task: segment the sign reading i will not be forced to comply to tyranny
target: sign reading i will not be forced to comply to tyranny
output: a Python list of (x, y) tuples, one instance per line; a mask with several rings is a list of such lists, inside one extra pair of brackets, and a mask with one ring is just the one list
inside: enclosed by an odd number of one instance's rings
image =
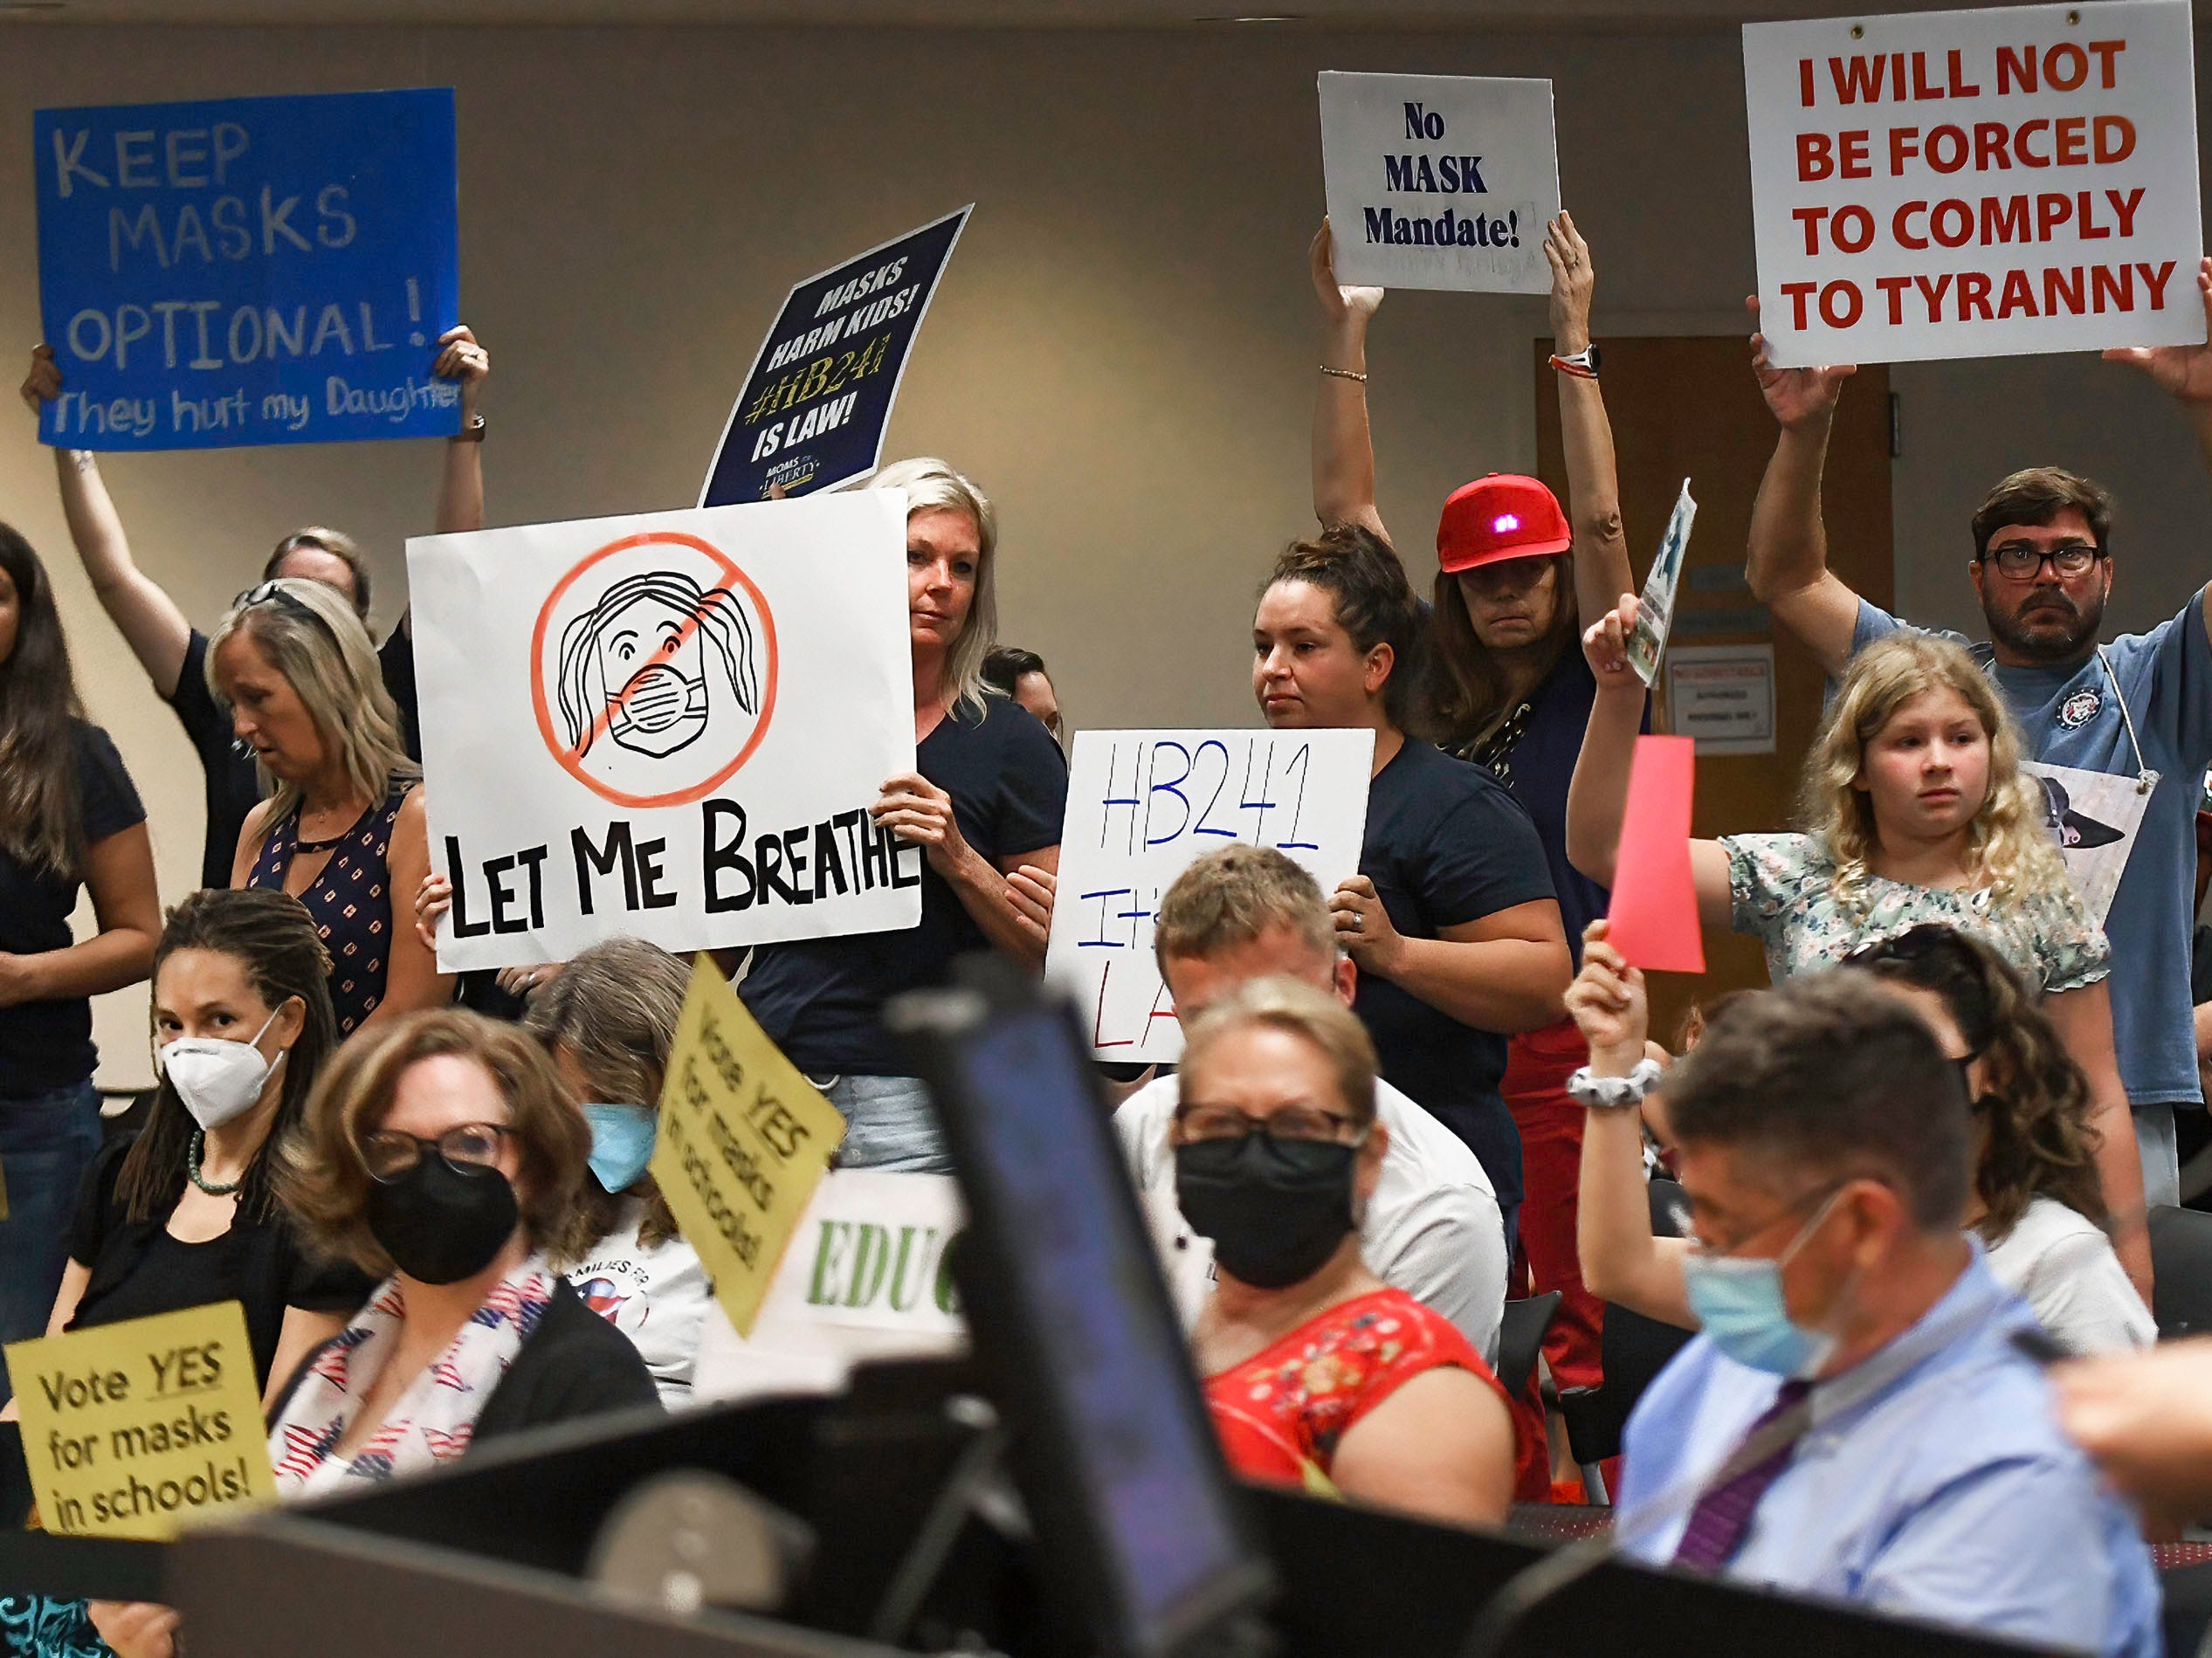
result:
[(63, 1534), (166, 1540), (200, 1519), (267, 1505), (276, 1495), (252, 1350), (242, 1308), (229, 1301), (8, 1345), (5, 1359), (20, 1413), (24, 1451), (44, 1529)]
[(791, 290), (754, 361), (702, 486), (700, 506), (764, 500), (774, 485), (792, 495), (833, 489), (876, 468), (898, 389), (918, 330), (972, 208), (972, 204), (806, 279)]
[(438, 962), (448, 972), (566, 960), (598, 939), (630, 934), (678, 952), (909, 927), (920, 919), (922, 848), (875, 825), (868, 812), (887, 779), (915, 767), (901, 494), (863, 490), (795, 501), (635, 516), (411, 540), (409, 563), (433, 864), (453, 882), (453, 904), (439, 931)]
[(749, 1334), (784, 1254), (845, 1132), (844, 1118), (771, 1043), (722, 973), (703, 955), (697, 963), (670, 1055), (651, 1171), (687, 1240), (696, 1247), (723, 1311), (740, 1336)]
[(458, 321), (458, 230), (454, 103), (451, 88), (41, 110), (33, 120), (42, 323), (62, 376), (62, 392), (39, 422), (44, 443), (97, 450), (158, 450), (451, 435), (461, 419), (458, 384), (432, 375), (438, 335)]
[(2190, 13), (2187, 0), (2102, 0), (2092, 5), (2055, 4), (1744, 25), (1743, 38), (1762, 334), (1781, 367), (2010, 354), (2201, 342), (2207, 334), (2195, 277), (2202, 249)]
[(1546, 294), (1552, 282), (1543, 250), (1546, 223), (1561, 209), (1551, 85), (1549, 80), (1326, 72), (1319, 76), (1324, 175), (1336, 275), (1342, 283), (1411, 288)]
[(1092, 731), (1077, 734), (1072, 760), (1056, 905), (1048, 940), (1046, 976), (1075, 1000), (1086, 1019), (1097, 1057), (1134, 1062), (1173, 1061), (1181, 1053), (1181, 1032), (1154, 957), (1153, 919), (1162, 894), (1193, 859), (1234, 840), (1276, 848), (1313, 872), (1326, 895), (1358, 871), (1373, 754), (1373, 733), (1361, 729)]

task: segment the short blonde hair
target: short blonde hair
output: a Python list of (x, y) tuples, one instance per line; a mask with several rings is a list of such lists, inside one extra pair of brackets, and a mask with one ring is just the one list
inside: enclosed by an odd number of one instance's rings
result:
[(1155, 960), (1163, 974), (1170, 959), (1201, 959), (1251, 942), (1271, 926), (1280, 925), (1293, 932), (1323, 963), (1333, 965), (1338, 953), (1333, 925), (1321, 888), (1312, 874), (1277, 849), (1234, 841), (1194, 860), (1175, 880), (1160, 901), (1154, 918)]
[(1362, 1022), (1339, 999), (1301, 980), (1285, 976), (1274, 976), (1250, 981), (1208, 1008), (1188, 1030), (1180, 1065), (1186, 1078), (1205, 1063), (1213, 1049), (1226, 1036), (1254, 1028), (1279, 1031), (1305, 1040), (1327, 1060), (1349, 1118), (1362, 1130), (1375, 1121), (1377, 1058), (1373, 1042)]
[(1857, 787), (1868, 746), (1905, 704), (1926, 691), (1947, 688), (1966, 701), (1987, 737), (1990, 753), (1988, 790), (1971, 822), (1967, 853), (1968, 870), (2002, 900), (2069, 891), (2063, 860), (2045, 827), (2040, 792), (2021, 768), (2022, 747), (2017, 727), (1981, 667), (1963, 646), (1939, 636), (1908, 629), (1892, 633), (1857, 654), (1807, 758), (1801, 787), (1800, 810), (1804, 829), (1823, 837), (1836, 866), (1836, 896), (1854, 905), (1861, 899), (1878, 842), (1871, 795)]
[(979, 550), (975, 589), (968, 616), (947, 658), (946, 679), (956, 699), (977, 715), (982, 712), (988, 688), (982, 676), (982, 664), (996, 643), (996, 585), (995, 574), (997, 526), (995, 505), (972, 481), (940, 458), (912, 457), (882, 467), (859, 487), (906, 492), (908, 517), (929, 510), (950, 510), (967, 515), (976, 526)]
[(589, 1127), (543, 1047), (519, 1029), (460, 1008), (421, 1010), (364, 1031), (342, 1044), (321, 1074), (301, 1125), (279, 1150), (277, 1192), (309, 1252), (347, 1260), (380, 1278), (396, 1268), (369, 1228), (365, 1214), (372, 1180), (362, 1155), (362, 1138), (384, 1123), (403, 1074), (419, 1062), (450, 1055), (474, 1060), (490, 1075), (510, 1110), (509, 1128), (520, 1153), (515, 1196), (531, 1246), (560, 1258), (572, 1258), (592, 1240), (580, 1236), (583, 1212), (577, 1201), (586, 1178), (591, 1140)]
[[(384, 685), (382, 667), (361, 619), (341, 595), (323, 583), (300, 578), (284, 578), (261, 583), (225, 614), (210, 638), (205, 658), (205, 682), (217, 705), (228, 709), (231, 702), (216, 672), (221, 646), (241, 632), (251, 637), (297, 695), (324, 742), (338, 753), (349, 784), (371, 802), (382, 801), (396, 780), (418, 778), (421, 771), (408, 757), (399, 734), (397, 709)], [(300, 801), (300, 788), (258, 768), (264, 793), (274, 795), (273, 822), (287, 815)]]

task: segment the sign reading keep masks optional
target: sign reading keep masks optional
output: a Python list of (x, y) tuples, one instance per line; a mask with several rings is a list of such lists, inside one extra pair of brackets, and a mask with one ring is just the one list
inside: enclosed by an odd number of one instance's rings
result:
[(1326, 896), (1359, 870), (1375, 734), (1363, 729), (1084, 732), (1075, 737), (1056, 901), (1048, 941), (1046, 973), (1090, 1018), (1092, 1050), (1099, 1058), (1138, 1063), (1174, 1060), (1181, 1054), (1181, 1031), (1154, 956), (1154, 918), (1162, 895), (1189, 863), (1225, 843), (1237, 840), (1278, 849), (1313, 874)]
[(915, 765), (905, 574), (905, 497), (897, 492), (863, 491), (790, 502), (670, 513), (418, 539), (408, 548), (433, 864), (453, 882), (453, 905), (440, 930), (438, 962), (448, 972), (566, 960), (598, 939), (628, 934), (679, 952), (913, 926), (920, 918), (922, 850), (876, 826), (867, 811), (887, 779)]
[(1742, 31), (1762, 334), (1779, 366), (1890, 361), (2202, 342), (2207, 335), (2195, 276), (2202, 249), (2190, 11), (2187, 0), (2103, 1), (1745, 25)]
[(160, 450), (449, 435), (459, 430), (459, 387), (431, 374), (438, 335), (458, 321), (458, 220), (454, 100), (451, 88), (41, 110), (33, 120), (40, 289), (44, 331), (63, 378), (62, 394), (40, 416), (39, 437), (49, 445), (98, 450)]
[(1324, 175), (1336, 276), (1345, 284), (1544, 294), (1552, 284), (1543, 250), (1546, 223), (1561, 209), (1551, 86), (1549, 80), (1327, 72), (1319, 77)]

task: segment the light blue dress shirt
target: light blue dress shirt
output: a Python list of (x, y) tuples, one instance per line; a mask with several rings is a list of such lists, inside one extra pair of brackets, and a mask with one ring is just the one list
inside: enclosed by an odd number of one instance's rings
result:
[[(2146, 1658), (2160, 1653), (2160, 1587), (2136, 1519), (2056, 1425), (2050, 1387), (2035, 1362), (2010, 1345), (2011, 1332), (2037, 1327), (2032, 1312), (1991, 1276), (1977, 1242), (1967, 1270), (1918, 1324), (1855, 1368), (1814, 1388), (1812, 1426), (1761, 1502), (1727, 1578), (2055, 1647)], [(1775, 1400), (1781, 1379), (1733, 1362), (1701, 1336), (1672, 1360), (1641, 1400), (1628, 1423), (1616, 1534), (1630, 1557), (1662, 1565), (1674, 1556), (1697, 1492)]]

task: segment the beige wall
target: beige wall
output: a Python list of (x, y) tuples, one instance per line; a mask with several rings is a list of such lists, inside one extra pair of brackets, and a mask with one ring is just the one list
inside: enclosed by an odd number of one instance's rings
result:
[[(887, 452), (940, 451), (973, 473), (1003, 505), (1003, 631), (1046, 654), (1076, 725), (1248, 722), (1243, 632), (1267, 553), (1307, 525), (1306, 421), (1316, 346), (1303, 253), (1321, 208), (1313, 74), (1322, 67), (1551, 76), (1555, 80), (1563, 182), (1601, 272), (1599, 332), (1730, 332), (1753, 278), (1741, 85), (1735, 33), (1595, 38), (1203, 31), (1134, 34), (675, 31), (278, 31), (29, 27), (0, 30), (0, 130), (19, 135), (0, 170), (0, 246), (16, 251), (14, 280), (0, 287), (0, 341), (24, 352), (38, 336), (27, 129), (37, 106), (453, 83), (460, 99), (463, 309), (495, 357), (486, 459), (493, 522), (545, 520), (690, 503), (750, 354), (789, 282), (967, 200), (979, 203), (906, 379)], [(1897, 475), (1901, 550), (1934, 561), (1931, 580), (1899, 571), (1908, 609), (1955, 609), (1960, 506), (2018, 449), (2101, 466), (2166, 516), (2142, 513), (2143, 600), (2170, 607), (2202, 534), (2205, 487), (2175, 423), (2116, 370), (2071, 360), (1901, 371), (1908, 450)], [(203, 624), (248, 578), (276, 536), (306, 520), (346, 526), (375, 550), (385, 623), (400, 604), (403, 539), (429, 526), (435, 446), (388, 444), (114, 458), (106, 469), (143, 565)], [(1418, 568), (1437, 503), (1471, 474), (1533, 466), (1526, 341), (1544, 328), (1540, 301), (1395, 294), (1378, 321), (1372, 361), (1383, 509)], [(0, 508), (58, 565), (86, 699), (117, 738), (153, 812), (165, 896), (196, 878), (199, 778), (189, 749), (93, 604), (68, 554), (49, 469), (24, 417), (0, 453)], [(143, 1079), (142, 994), (102, 1008), (103, 1080)]]

